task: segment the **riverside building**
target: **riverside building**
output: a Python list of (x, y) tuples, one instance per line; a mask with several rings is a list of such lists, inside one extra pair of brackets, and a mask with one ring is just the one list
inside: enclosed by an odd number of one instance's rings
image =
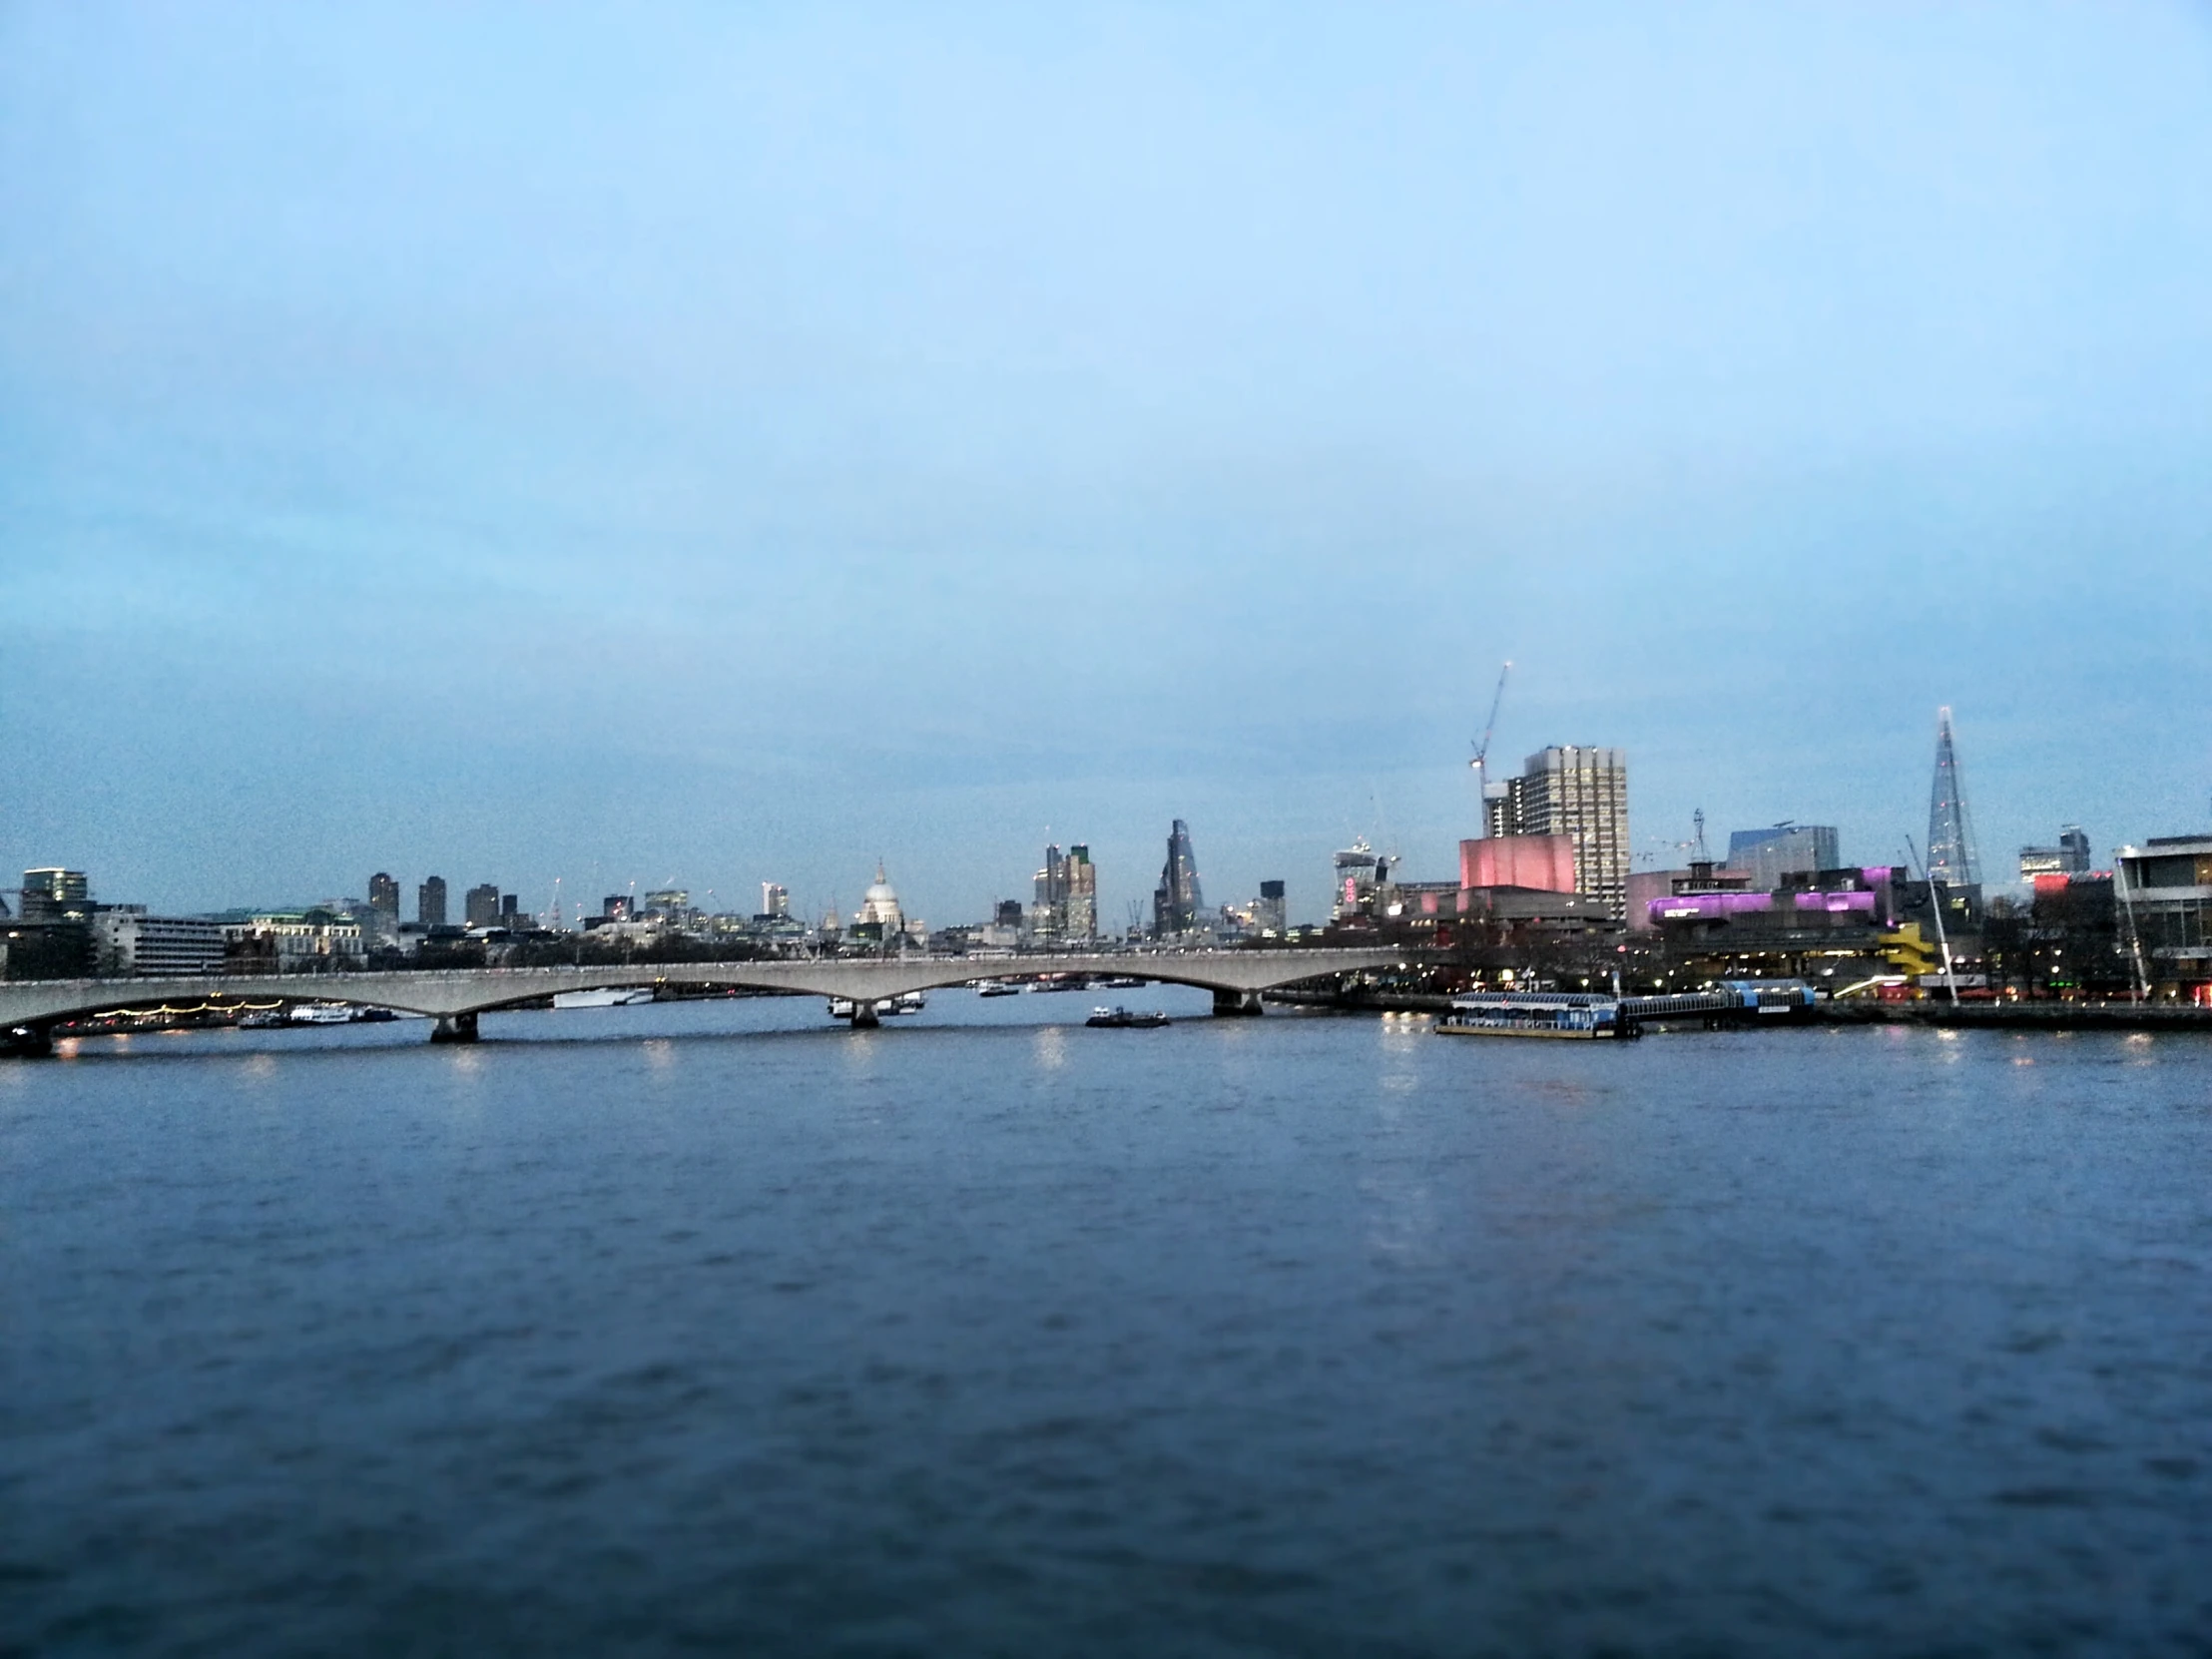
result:
[(1748, 876), (1750, 887), (1771, 891), (1782, 886), (1789, 876), (1842, 867), (1839, 832), (1834, 827), (1785, 823), (1765, 829), (1732, 831), (1725, 867)]
[(1616, 921), (1625, 918), (1630, 855), (1625, 752), (1615, 747), (1553, 746), (1526, 758), (1523, 773), (1484, 795), (1485, 829), (1489, 837), (1564, 836), (1572, 846), (1575, 891), (1599, 902)]

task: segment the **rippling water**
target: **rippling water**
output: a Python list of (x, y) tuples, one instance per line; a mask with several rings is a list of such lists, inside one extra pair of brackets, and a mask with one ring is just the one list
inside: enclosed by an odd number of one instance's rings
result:
[[(1434, 1040), (1412, 1022), (1275, 1015), (1122, 1033), (1080, 1029), (1090, 998), (937, 994), (927, 1014), (865, 1034), (829, 1026), (812, 1000), (488, 1016), (482, 1045), (432, 1049), (419, 1026), (142, 1038), (0, 1067), (5, 1336), (0, 1360), (0, 1629), (25, 1651), (851, 1653), (2207, 1652), (2212, 1610), (2212, 1043), (1863, 1030), (1676, 1035), (1627, 1046)], [(1201, 997), (1136, 993), (1194, 1015)]]

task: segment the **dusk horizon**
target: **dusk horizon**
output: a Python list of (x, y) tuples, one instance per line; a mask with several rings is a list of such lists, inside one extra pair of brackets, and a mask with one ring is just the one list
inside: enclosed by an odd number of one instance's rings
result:
[(549, 893), (650, 881), (741, 895), (764, 878), (847, 907), (882, 856), (922, 914), (964, 918), (1021, 889), (1048, 839), (1094, 847), (1113, 913), (1149, 894), (1169, 819), (1190, 821), (1208, 879), (1236, 896), (1277, 877), (1315, 914), (1331, 849), (1360, 834), (1437, 877), (1477, 819), (1466, 761), (1500, 661), (1516, 663), (1495, 746), (1509, 761), (1561, 742), (1626, 750), (1646, 861), (1708, 825), (1837, 824), (1850, 858), (1892, 861), (1924, 822), (1936, 708), (1950, 705), (1987, 860), (2081, 822), (2098, 848), (2206, 827), (2212, 781), (2198, 623), (2210, 600), (2211, 231), (2192, 185), (2212, 160), (2212, 33), (2196, 10), (2147, 6), (1859, 16), (1845, 11), (1429, 12), (1356, 30), (1322, 15), (1088, 13), (1054, 30), (1010, 14), (664, 13), (655, 51), (557, 19), (309, 16), (20, 7), (0, 23), (0, 381), (10, 649), (0, 661), (0, 852), (91, 869), (103, 893), (193, 910), (353, 894), (372, 868)]

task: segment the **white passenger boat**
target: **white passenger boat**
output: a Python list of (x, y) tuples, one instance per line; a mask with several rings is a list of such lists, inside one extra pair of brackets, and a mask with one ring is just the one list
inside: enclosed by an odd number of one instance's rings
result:
[(1639, 1035), (1635, 1023), (1620, 1019), (1617, 999), (1607, 996), (1567, 993), (1478, 993), (1453, 999), (1449, 1012), (1432, 1027), (1436, 1034), (1574, 1039), (1621, 1038)]

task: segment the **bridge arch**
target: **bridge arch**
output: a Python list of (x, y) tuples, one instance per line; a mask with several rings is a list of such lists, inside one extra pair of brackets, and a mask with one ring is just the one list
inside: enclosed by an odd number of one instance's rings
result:
[(1280, 986), (1404, 962), (1402, 950), (1235, 949), (970, 958), (916, 957), (777, 959), (742, 962), (652, 963), (526, 968), (439, 969), (309, 975), (0, 982), (0, 1032), (41, 1033), (69, 1020), (129, 1009), (215, 1003), (328, 1002), (418, 1014), (448, 1022), (534, 1003), (569, 990), (650, 988), (671, 983), (871, 1001), (978, 980), (1025, 978), (1051, 973), (1136, 977), (1206, 989), (1256, 1006), (1257, 994)]

